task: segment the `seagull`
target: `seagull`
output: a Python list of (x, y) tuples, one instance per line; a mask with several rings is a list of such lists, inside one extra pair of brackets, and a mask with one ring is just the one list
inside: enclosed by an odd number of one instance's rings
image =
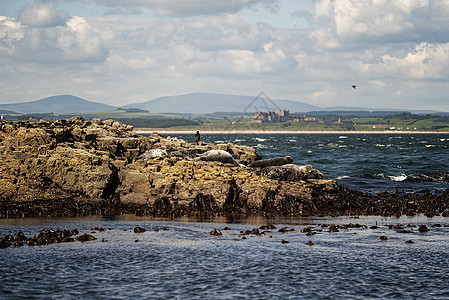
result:
[(356, 85), (352, 85), (352, 88), (355, 89), (356, 89), (357, 86)]

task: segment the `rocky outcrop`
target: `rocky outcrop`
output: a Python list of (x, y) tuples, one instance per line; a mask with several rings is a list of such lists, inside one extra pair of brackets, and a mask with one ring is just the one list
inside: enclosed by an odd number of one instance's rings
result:
[[(321, 180), (317, 183), (309, 180), (309, 176), (293, 175), (287, 178), (285, 174), (277, 178), (272, 171), (268, 172), (264, 169), (259, 172), (243, 166), (256, 162), (260, 157), (253, 148), (231, 144), (212, 145), (203, 143), (196, 145), (180, 139), (167, 137), (154, 133), (150, 136), (140, 136), (134, 133), (132, 127), (110, 120), (95, 119), (87, 122), (78, 116), (68, 120), (12, 123), (3, 121), (0, 125), (0, 196), (2, 217), (48, 212), (50, 207), (57, 207), (58, 215), (94, 211), (114, 213), (132, 209), (144, 214), (196, 214), (205, 212), (226, 213), (237, 213), (259, 212), (266, 210), (293, 213), (303, 202), (312, 201), (312, 193), (315, 188), (333, 189), (336, 185), (334, 181)], [(287, 198), (290, 203), (287, 210), (285, 202)], [(310, 172), (314, 168), (306, 167)]]
[[(261, 159), (253, 148), (229, 143), (216, 145), (201, 143), (196, 145), (180, 139), (167, 137), (154, 133), (150, 136), (140, 136), (134, 133), (132, 127), (110, 120), (95, 119), (87, 122), (78, 116), (69, 120), (12, 123), (0, 121), (0, 217), (51, 216), (81, 215), (94, 213), (113, 214), (132, 212), (140, 215), (171, 216), (233, 215), (240, 214), (287, 215), (358, 214), (370, 213), (393, 214), (401, 212), (416, 212), (420, 209), (429, 211), (430, 205), (417, 198), (416, 211), (409, 200), (392, 197), (397, 204), (394, 210), (380, 204), (382, 200), (340, 187), (332, 180), (324, 180), (322, 174), (311, 166), (299, 166), (291, 164), (289, 158), (269, 160), (254, 164)], [(438, 205), (439, 210), (448, 210), (447, 205)], [(377, 207), (383, 207), (383, 211), (376, 211)]]

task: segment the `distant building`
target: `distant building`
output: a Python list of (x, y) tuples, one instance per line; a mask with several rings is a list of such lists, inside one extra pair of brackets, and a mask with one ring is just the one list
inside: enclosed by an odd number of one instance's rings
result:
[(254, 113), (254, 118), (252, 119), (252, 123), (264, 123), (285, 122), (289, 121), (296, 122), (319, 122), (323, 121), (319, 118), (315, 117), (307, 117), (306, 115), (300, 116), (294, 115), (290, 115), (290, 114), (289, 110), (279, 110), (279, 114), (273, 111), (257, 112)]
[(272, 111), (259, 112), (255, 112), (254, 117), (255, 118), (251, 121), (254, 123), (266, 123), (281, 122), (285, 122), (289, 120), (290, 119), (290, 115), (288, 110), (280, 110), (278, 115), (276, 112)]
[(290, 118), (289, 110), (280, 110), (279, 113), (279, 121), (283, 122), (284, 121), (288, 121)]

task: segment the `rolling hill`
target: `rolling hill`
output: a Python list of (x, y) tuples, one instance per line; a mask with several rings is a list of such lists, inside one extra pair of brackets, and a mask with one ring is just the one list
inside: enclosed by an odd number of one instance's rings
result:
[[(359, 107), (347, 107), (339, 106), (324, 108), (319, 107), (305, 103), (289, 100), (272, 100), (268, 98), (262, 93), (259, 97), (209, 93), (193, 93), (183, 95), (163, 97), (140, 103), (135, 103), (119, 107), (142, 109), (154, 113), (197, 114), (226, 113), (245, 113), (252, 114), (256, 111), (276, 111), (281, 109), (288, 110), (292, 113), (325, 114), (330, 114), (375, 115), (377, 111), (381, 115), (407, 111), (417, 114), (435, 114), (446, 115), (448, 114), (435, 111), (404, 110), (383, 108), (378, 109)], [(118, 107), (97, 102), (90, 101), (71, 95), (58, 95), (38, 100), (18, 103), (4, 104), (0, 104), (0, 113), (5, 114), (21, 113), (21, 114), (44, 113), (66, 114), (89, 113), (102, 112), (116, 110)]]
[(111, 110), (115, 110), (116, 107), (86, 100), (72, 95), (58, 95), (38, 100), (12, 104), (0, 104), (0, 110), (10, 110), (24, 114), (37, 113), (82, 113), (97, 112)]
[(245, 112), (252, 113), (255, 111), (260, 111), (285, 109), (291, 112), (305, 112), (315, 110), (319, 110), (320, 108), (309, 104), (288, 100), (271, 100), (263, 97), (243, 96), (225, 94), (203, 93), (184, 94), (183, 95), (163, 97), (141, 103), (136, 103), (123, 106), (127, 108), (135, 108), (144, 109), (154, 113), (203, 113), (226, 112)]

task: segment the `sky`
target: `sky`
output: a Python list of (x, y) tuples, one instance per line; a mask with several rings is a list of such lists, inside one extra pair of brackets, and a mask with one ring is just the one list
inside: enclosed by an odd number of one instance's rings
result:
[(62, 94), (69, 94), (89, 100), (117, 106), (146, 101), (160, 97), (202, 92), (255, 96), (263, 92), (273, 99), (288, 99), (325, 107), (342, 106), (357, 107), (449, 111), (449, 0), (167, 0), (0, 0), (0, 104), (24, 102)]

